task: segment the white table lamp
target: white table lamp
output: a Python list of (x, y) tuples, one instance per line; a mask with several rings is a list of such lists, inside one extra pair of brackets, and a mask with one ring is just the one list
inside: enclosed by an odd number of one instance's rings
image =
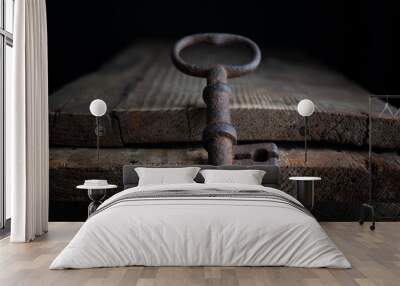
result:
[(298, 104), (297, 109), (299, 114), (303, 117), (304, 117), (305, 129), (304, 128), (305, 146), (305, 165), (307, 162), (307, 125), (308, 121), (307, 118), (313, 114), (315, 110), (315, 108), (314, 104), (311, 100), (307, 99), (302, 99)]
[(106, 112), (107, 110), (107, 106), (105, 102), (100, 99), (96, 99), (91, 102), (91, 103), (89, 108), (92, 115), (95, 116), (96, 120), (96, 127), (95, 131), (97, 138), (97, 158), (99, 161), (99, 154), (100, 136), (104, 136), (104, 129), (103, 127), (99, 125), (99, 117), (103, 116)]

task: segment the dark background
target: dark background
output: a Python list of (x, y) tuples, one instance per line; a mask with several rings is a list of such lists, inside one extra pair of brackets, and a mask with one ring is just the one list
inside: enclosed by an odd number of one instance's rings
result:
[(150, 0), (138, 1), (54, 1), (47, 1), (48, 23), (50, 93), (80, 76), (97, 68), (115, 53), (136, 40), (144, 37), (176, 39), (188, 34), (200, 32), (222, 32), (237, 33), (251, 38), (264, 47), (300, 50), (348, 76), (374, 94), (399, 94), (400, 84), (397, 78), (399, 74), (399, 63), (394, 41), (400, 31), (395, 24), (394, 17), (397, 10), (391, 2), (374, 0), (356, 1), (304, 1), (225, 1), (154, 1)]

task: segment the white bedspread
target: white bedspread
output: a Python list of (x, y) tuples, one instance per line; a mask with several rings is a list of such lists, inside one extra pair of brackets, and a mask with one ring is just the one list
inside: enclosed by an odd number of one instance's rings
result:
[[(175, 198), (134, 201), (123, 201), (108, 208), (88, 219), (68, 245), (51, 264), (50, 269), (104, 267), (135, 265), (156, 266), (192, 266), (196, 265), (233, 266), (282, 266), (350, 268), (350, 264), (342, 253), (330, 239), (315, 219), (311, 216), (290, 205), (274, 202), (255, 199), (209, 198), (194, 198), (180, 199)], [(263, 190), (276, 193), (297, 202), (294, 198), (278, 190), (260, 186), (221, 184), (181, 184), (175, 185), (135, 187), (116, 194), (103, 203), (101, 207), (131, 192), (163, 190), (201, 190), (212, 188), (223, 190)]]

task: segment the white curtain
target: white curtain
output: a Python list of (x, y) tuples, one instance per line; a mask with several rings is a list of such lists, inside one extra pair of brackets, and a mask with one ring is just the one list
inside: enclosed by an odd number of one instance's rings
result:
[(48, 108), (47, 25), (45, 0), (16, 0), (15, 4), (14, 41), (14, 53), (13, 92), (6, 100), (6, 187), (11, 188), (11, 233), (10, 242), (28, 242), (48, 231)]

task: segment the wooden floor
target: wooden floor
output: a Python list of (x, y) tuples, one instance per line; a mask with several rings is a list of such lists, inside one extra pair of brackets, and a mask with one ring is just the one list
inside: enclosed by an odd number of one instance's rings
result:
[(0, 241), (0, 286), (35, 285), (66, 285), (70, 286), (79, 285), (166, 285), (170, 286), (187, 285), (291, 285), (400, 285), (400, 222), (390, 222), (378, 223), (376, 231), (370, 232), (367, 225), (360, 226), (356, 223), (346, 222), (338, 223), (322, 223), (324, 228), (351, 262), (354, 268), (348, 270), (332, 269), (310, 269), (279, 267), (133, 267), (79, 270), (48, 270), (48, 266), (81, 226), (81, 223), (51, 223), (49, 233), (43, 237), (29, 244), (10, 244), (7, 237)]

